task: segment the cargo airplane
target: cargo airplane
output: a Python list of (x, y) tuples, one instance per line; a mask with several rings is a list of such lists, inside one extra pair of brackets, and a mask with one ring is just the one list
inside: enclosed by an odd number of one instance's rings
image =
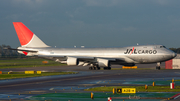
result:
[(92, 70), (99, 70), (101, 67), (105, 69), (110, 70), (111, 69), (111, 65), (116, 65), (133, 66), (136, 64), (140, 64), (157, 63), (156, 69), (160, 69), (160, 63), (171, 59), (175, 57), (176, 53), (166, 48), (165, 46), (161, 45), (140, 45), (128, 47), (118, 48), (53, 48), (47, 45), (40, 39), (30, 30), (21, 22), (13, 22), (13, 24), (20, 42), (21, 46), (16, 49), (19, 53), (24, 54), (27, 56), (36, 56), (54, 60), (61, 63), (65, 63), (68, 65), (86, 66), (90, 66), (89, 69)]

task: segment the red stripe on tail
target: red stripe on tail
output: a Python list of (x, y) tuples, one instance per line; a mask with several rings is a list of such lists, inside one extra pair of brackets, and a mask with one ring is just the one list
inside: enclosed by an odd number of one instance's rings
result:
[(14, 27), (18, 36), (20, 42), (22, 46), (25, 45), (27, 45), (31, 40), (33, 36), (33, 32), (28, 29), (22, 22), (13, 22)]

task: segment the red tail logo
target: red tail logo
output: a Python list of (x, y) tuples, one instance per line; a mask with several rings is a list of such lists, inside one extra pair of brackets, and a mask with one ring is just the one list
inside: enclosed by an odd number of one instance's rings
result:
[(22, 46), (26, 45), (31, 41), (33, 36), (33, 32), (28, 29), (22, 22), (13, 22), (14, 27), (18, 36), (20, 42)]
[(130, 54), (131, 55), (133, 53), (134, 49), (134, 46)]

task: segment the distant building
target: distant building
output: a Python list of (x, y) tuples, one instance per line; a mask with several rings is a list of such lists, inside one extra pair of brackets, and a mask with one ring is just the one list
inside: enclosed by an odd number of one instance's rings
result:
[(178, 55), (173, 59), (169, 60), (165, 62), (165, 69), (180, 69), (180, 54), (176, 54)]

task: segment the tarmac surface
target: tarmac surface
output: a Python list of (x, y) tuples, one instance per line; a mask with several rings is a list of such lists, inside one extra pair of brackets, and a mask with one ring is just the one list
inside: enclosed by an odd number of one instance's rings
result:
[[(163, 62), (161, 65), (162, 70), (156, 70), (155, 68), (156, 64), (138, 64), (138, 69), (121, 69), (120, 70), (121, 66), (112, 66), (112, 70), (89, 70), (88, 67), (75, 66), (45, 67), (22, 68), (0, 69), (0, 71), (18, 71), (33, 70), (38, 71), (36, 70), (47, 71), (74, 71), (79, 72), (78, 74), (64, 75), (50, 76), (40, 77), (26, 78), (20, 79), (4, 80), (0, 80), (0, 99), (4, 99), (5, 100), (9, 98), (6, 96), (11, 96), (12, 99), (20, 99), (25, 98), (30, 95), (34, 95), (50, 93), (65, 93), (69, 92), (74, 93), (84, 93), (88, 92), (83, 90), (85, 89), (94, 87), (107, 86), (125, 86), (134, 85), (134, 84), (130, 82), (139, 81), (161, 81), (175, 79), (180, 79), (180, 70), (165, 70), (165, 65)], [(178, 101), (180, 100), (178, 97), (177, 99), (172, 101)], [(164, 85), (169, 85), (168, 83)], [(138, 84), (141, 85), (145, 85), (143, 84)]]

